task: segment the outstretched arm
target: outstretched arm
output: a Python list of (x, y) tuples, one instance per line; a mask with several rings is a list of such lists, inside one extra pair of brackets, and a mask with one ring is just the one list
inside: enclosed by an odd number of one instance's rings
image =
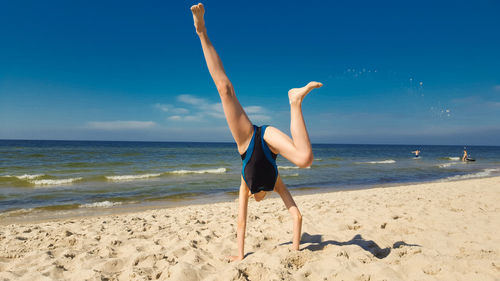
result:
[(292, 250), (299, 250), (300, 242), (301, 238), (302, 222), (302, 216), (296, 204), (286, 186), (279, 175), (276, 183), (274, 191), (278, 193), (282, 199), (285, 205), (293, 219), (293, 227)]
[(246, 227), (247, 216), (248, 200), (249, 196), (248, 195), (248, 190), (242, 178), (239, 194), (239, 201), (237, 229), (238, 255), (229, 257), (231, 261), (241, 261), (244, 257), (244, 247)]

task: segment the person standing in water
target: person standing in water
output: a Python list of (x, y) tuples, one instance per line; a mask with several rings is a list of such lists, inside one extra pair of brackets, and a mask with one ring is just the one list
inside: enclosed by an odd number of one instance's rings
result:
[(468, 157), (467, 150), (465, 146), (464, 148), (462, 159), (462, 161), (465, 161), (463, 162), (467, 161)]
[(313, 160), (313, 152), (303, 117), (301, 105), (304, 98), (312, 90), (323, 85), (318, 82), (310, 82), (304, 87), (291, 89), (288, 93), (291, 115), (291, 138), (276, 128), (269, 126), (258, 127), (252, 124), (237, 98), (232, 84), (226, 74), (221, 60), (208, 37), (204, 19), (205, 10), (202, 3), (191, 6), (196, 32), (200, 40), (208, 69), (218, 91), (229, 128), (236, 143), (238, 151), (243, 161), (239, 194), (239, 201), (237, 225), (237, 233), (238, 255), (229, 257), (231, 261), (238, 261), (244, 259), (244, 246), (247, 217), (248, 198), (252, 196), (257, 202), (265, 198), (267, 192), (273, 191), (279, 194), (293, 219), (293, 227), (292, 248), (298, 251), (301, 237), (302, 216), (288, 189), (279, 175), (275, 160), (278, 153), (299, 167), (304, 168), (310, 166)]
[(421, 151), (417, 149), (417, 150), (410, 152), (414, 154), (415, 154), (415, 158), (419, 158), (419, 155)]

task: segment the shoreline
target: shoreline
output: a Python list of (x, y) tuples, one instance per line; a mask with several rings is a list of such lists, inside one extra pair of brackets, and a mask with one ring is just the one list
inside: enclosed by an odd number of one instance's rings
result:
[[(198, 206), (209, 205), (219, 203), (228, 203), (238, 199), (238, 192), (226, 192), (214, 195), (205, 194), (192, 198), (188, 197), (169, 200), (155, 200), (137, 203), (133, 202), (120, 202), (115, 206), (83, 208), (85, 207), (78, 207), (70, 209), (57, 209), (51, 210), (44, 207), (28, 209), (22, 209), (12, 210), (0, 213), (0, 226), (12, 224), (31, 224), (72, 219), (86, 218), (94, 217), (127, 214), (152, 210), (157, 210), (193, 206)], [(413, 182), (401, 182), (381, 184), (358, 185), (354, 185), (346, 187), (302, 187), (289, 189), (293, 196), (300, 196), (318, 194), (328, 194), (346, 191), (367, 190), (382, 188), (390, 188), (394, 187), (445, 182), (453, 182), (500, 177), (496, 175), (482, 177), (451, 180), (441, 179)], [(273, 192), (265, 198), (280, 198), (277, 194)], [(105, 200), (97, 203), (105, 202), (116, 203)]]
[(294, 197), (304, 217), (300, 251), (291, 251), (289, 247), (292, 227), (291, 219), (280, 198), (270, 198), (257, 203), (250, 199), (245, 249), (246, 257), (242, 262), (228, 263), (223, 258), (236, 252), (236, 230), (237, 202), (227, 202), (150, 210), (124, 214), (117, 214), (25, 224), (4, 225), (0, 230), (0, 280), (37, 280), (44, 279), (73, 280), (77, 279), (144, 280), (309, 280), (496, 280), (500, 270), (500, 225), (500, 176), (458, 181), (429, 183), (304, 195)]

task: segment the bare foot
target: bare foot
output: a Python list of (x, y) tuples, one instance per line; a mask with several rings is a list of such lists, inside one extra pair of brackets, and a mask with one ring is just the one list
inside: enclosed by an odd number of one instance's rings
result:
[(198, 3), (200, 4), (194, 5), (190, 8), (192, 12), (194, 21), (194, 23), (196, 30), (197, 33), (202, 33), (206, 31), (204, 19), (204, 14), (205, 12), (204, 7), (202, 3)]
[(301, 88), (294, 88), (290, 90), (289, 90), (288, 94), (290, 102), (290, 104), (295, 103), (301, 103), (304, 97), (312, 90), (316, 88), (319, 88), (323, 86), (323, 84), (319, 82), (311, 81), (313, 82), (310, 82), (305, 86)]
[(230, 262), (240, 261), (244, 259), (243, 258), (238, 256), (229, 256), (225, 258)]

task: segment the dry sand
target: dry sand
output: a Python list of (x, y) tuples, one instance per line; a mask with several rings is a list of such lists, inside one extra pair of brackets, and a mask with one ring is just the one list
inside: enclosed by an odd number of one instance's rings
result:
[(250, 201), (246, 245), (247, 256), (241, 263), (226, 263), (224, 256), (237, 253), (235, 234), (237, 202), (232, 202), (154, 210), (135, 213), (27, 224), (0, 225), (0, 280), (245, 280), (500, 280), (500, 177), (462, 181), (429, 183), (415, 185), (297, 196), (296, 200), (304, 216), (301, 251), (290, 251), (291, 219), (279, 198), (271, 198), (260, 202)]

